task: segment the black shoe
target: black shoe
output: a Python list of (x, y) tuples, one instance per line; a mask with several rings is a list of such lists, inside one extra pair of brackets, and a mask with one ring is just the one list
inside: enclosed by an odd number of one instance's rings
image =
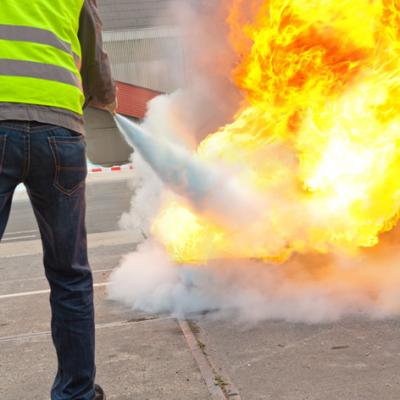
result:
[(95, 384), (95, 396), (94, 400), (106, 400), (106, 396), (103, 390), (99, 385)]

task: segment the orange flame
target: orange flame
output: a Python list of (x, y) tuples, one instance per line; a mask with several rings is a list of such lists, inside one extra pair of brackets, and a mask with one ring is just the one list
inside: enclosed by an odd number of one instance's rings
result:
[(208, 215), (198, 215), (181, 200), (172, 200), (165, 205), (153, 226), (154, 233), (165, 245), (176, 261), (191, 262), (223, 257), (253, 257), (283, 261), (293, 253), (325, 253), (336, 250), (353, 253), (362, 248), (377, 245), (381, 233), (392, 229), (399, 219), (400, 201), (400, 2), (396, 0), (282, 0), (249, 1), (256, 11), (251, 23), (244, 24), (243, 1), (234, 0), (228, 22), (231, 27), (231, 38), (240, 62), (233, 75), (238, 87), (242, 89), (245, 99), (233, 122), (206, 138), (198, 148), (198, 156), (206, 161), (223, 163), (235, 169), (241, 182), (256, 189), (266, 203), (259, 217), (235, 228), (226, 226)]

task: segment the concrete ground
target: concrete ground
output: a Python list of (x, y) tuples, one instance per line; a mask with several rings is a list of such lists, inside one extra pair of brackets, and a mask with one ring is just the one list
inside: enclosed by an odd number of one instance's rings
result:
[[(347, 320), (331, 324), (309, 325), (270, 321), (251, 326), (244, 326), (233, 322), (196, 318), (192, 321), (178, 321), (168, 316), (145, 314), (129, 310), (106, 299), (106, 283), (113, 268), (117, 266), (122, 255), (133, 250), (139, 238), (131, 233), (118, 231), (118, 220), (121, 213), (128, 210), (132, 192), (127, 185), (129, 174), (123, 173), (117, 177), (91, 177), (88, 187), (88, 224), (90, 255), (95, 281), (98, 380), (107, 392), (108, 399), (123, 400), (241, 400), (398, 400), (400, 396), (400, 359), (399, 320), (375, 321)], [(43, 275), (40, 244), (35, 223), (27, 201), (23, 194), (18, 194), (4, 241), (0, 246), (0, 400), (47, 400), (55, 367), (55, 358), (49, 333), (49, 310), (47, 284)]]
[(277, 321), (264, 322), (252, 327), (246, 327), (235, 325), (228, 321), (203, 321), (199, 323), (209, 355), (216, 365), (224, 366), (226, 374), (235, 385), (242, 399), (249, 400), (398, 400), (400, 396), (400, 342), (399, 338), (400, 320), (381, 321), (347, 320), (339, 323), (315, 325), (296, 324)]

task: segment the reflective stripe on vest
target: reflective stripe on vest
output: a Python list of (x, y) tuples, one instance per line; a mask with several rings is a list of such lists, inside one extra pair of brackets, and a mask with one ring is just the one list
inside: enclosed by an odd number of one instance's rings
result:
[(15, 0), (0, 0), (0, 102), (10, 102), (42, 105), (66, 109), (81, 115), (84, 99), (80, 75), (81, 53), (78, 36), (79, 19), (84, 0), (37, 0), (33, 1), (21, 0), (15, 6)]
[(81, 83), (79, 79), (75, 74), (64, 68), (48, 64), (40, 64), (35, 62), (15, 60), (0, 59), (0, 75), (6, 76), (25, 77), (54, 81), (75, 86), (79, 88), (81, 87)]
[(80, 62), (80, 57), (72, 51), (72, 47), (71, 44), (60, 39), (51, 31), (31, 27), (11, 25), (0, 25), (0, 40), (7, 40), (28, 42), (32, 42), (52, 46), (73, 56), (78, 66)]

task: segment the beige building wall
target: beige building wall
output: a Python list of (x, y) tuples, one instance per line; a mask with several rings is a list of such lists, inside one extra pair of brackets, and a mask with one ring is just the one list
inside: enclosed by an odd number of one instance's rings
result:
[(85, 118), (87, 137), (86, 135), (87, 147), (87, 155), (90, 161), (95, 164), (99, 164), (107, 167), (117, 165), (125, 164), (129, 162), (130, 156), (133, 151), (131, 147), (128, 146), (116, 127), (112, 117), (108, 112), (97, 110), (89, 107), (85, 112)]

